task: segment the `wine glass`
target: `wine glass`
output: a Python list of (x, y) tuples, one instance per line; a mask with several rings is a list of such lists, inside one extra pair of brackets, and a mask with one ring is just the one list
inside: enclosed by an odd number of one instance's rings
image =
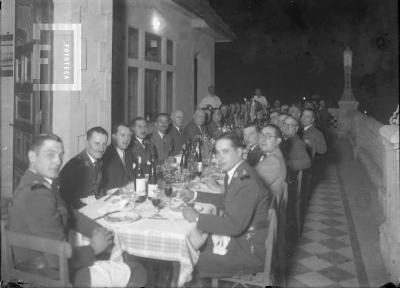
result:
[(158, 190), (156, 190), (152, 198), (151, 197), (151, 201), (154, 207), (155, 207), (155, 211), (152, 217), (161, 217), (160, 213), (159, 213), (161, 201), (160, 194)]
[(164, 192), (165, 196), (170, 197), (172, 196), (173, 189), (171, 183), (167, 182), (165, 182), (164, 188)]

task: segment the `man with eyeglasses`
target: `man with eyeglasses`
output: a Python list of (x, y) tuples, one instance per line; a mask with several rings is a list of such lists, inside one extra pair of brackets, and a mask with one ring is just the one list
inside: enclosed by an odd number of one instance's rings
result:
[(282, 140), (282, 135), (281, 131), (278, 126), (272, 124), (268, 124), (262, 128), (259, 137), (259, 146), (263, 154), (262, 158), (255, 168), (260, 177), (263, 181), (267, 189), (271, 193), (276, 196), (280, 196), (283, 191), (283, 183), (285, 182), (287, 173), (285, 161), (283, 156), (280, 150), (279, 145)]
[(262, 153), (258, 144), (258, 128), (256, 125), (252, 124), (250, 125), (249, 125), (243, 129), (243, 134), (244, 140), (246, 144), (247, 156), (247, 160), (250, 165), (250, 166), (254, 167), (259, 161), (263, 154)]
[(299, 128), (299, 124), (298, 120), (291, 116), (288, 116), (284, 121), (282, 131), (284, 139), (280, 145), (281, 150), (286, 161), (287, 167), (289, 168), (289, 172), (295, 172), (309, 168), (310, 168), (311, 164), (311, 160), (307, 152), (305, 143), (297, 134)]

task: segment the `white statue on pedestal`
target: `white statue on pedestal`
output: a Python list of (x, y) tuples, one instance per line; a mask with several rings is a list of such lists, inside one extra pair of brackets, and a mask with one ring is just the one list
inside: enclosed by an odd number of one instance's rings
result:
[(343, 54), (344, 68), (344, 90), (341, 99), (341, 101), (355, 101), (352, 90), (351, 85), (351, 79), (352, 59), (352, 51), (347, 47)]

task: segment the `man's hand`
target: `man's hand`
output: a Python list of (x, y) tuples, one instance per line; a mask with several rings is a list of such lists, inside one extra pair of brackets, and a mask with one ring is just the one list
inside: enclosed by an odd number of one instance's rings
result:
[(200, 181), (204, 183), (212, 189), (217, 191), (221, 191), (222, 189), (221, 185), (219, 185), (215, 179), (210, 177), (205, 177), (207, 178), (204, 178)]
[(311, 146), (311, 140), (307, 138), (305, 138), (304, 141), (306, 144), (306, 145)]
[(184, 207), (184, 208), (182, 212), (183, 216), (187, 221), (191, 222), (195, 222), (199, 214), (195, 209), (189, 206)]
[(180, 191), (179, 191), (177, 195), (177, 197), (181, 199), (185, 202), (189, 202), (193, 200), (194, 196), (194, 192), (188, 189), (184, 189)]
[(98, 227), (93, 230), (93, 231), (91, 239), (91, 245), (95, 253), (96, 256), (106, 250), (109, 246), (113, 244), (113, 233), (108, 230), (102, 227)]

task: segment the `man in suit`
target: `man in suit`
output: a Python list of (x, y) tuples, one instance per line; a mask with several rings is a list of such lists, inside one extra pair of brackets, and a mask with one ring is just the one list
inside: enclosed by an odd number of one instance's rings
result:
[(299, 124), (298, 120), (291, 116), (288, 116), (284, 121), (282, 132), (285, 140), (281, 142), (280, 147), (284, 157), (286, 161), (287, 166), (291, 172), (295, 172), (309, 168), (310, 168), (311, 164), (311, 160), (307, 152), (305, 142), (296, 134), (299, 128)]
[(308, 109), (304, 109), (301, 117), (301, 121), (303, 126), (303, 131), (302, 138), (308, 147), (312, 149), (313, 153), (325, 154), (327, 149), (326, 142), (324, 136), (321, 131), (318, 130), (314, 125), (315, 121), (315, 117), (314, 110)]
[(186, 206), (182, 212), (185, 219), (190, 222), (195, 222), (200, 230), (213, 234), (208, 240), (205, 246), (201, 251), (197, 267), (198, 277), (221, 277), (232, 276), (238, 273), (251, 273), (263, 270), (266, 252), (265, 247), (268, 225), (268, 214), (269, 204), (268, 195), (263, 191), (262, 184), (255, 172), (242, 157), (244, 146), (239, 136), (233, 133), (222, 134), (217, 140), (216, 147), (219, 167), (226, 173), (225, 182), (226, 189), (224, 194), (214, 194), (184, 190), (180, 193), (180, 197), (187, 200), (212, 203), (221, 209), (220, 215), (200, 214), (190, 206)]
[[(61, 197), (58, 189), (57, 182), (64, 152), (62, 140), (58, 136), (51, 134), (42, 134), (35, 138), (28, 153), (29, 162), (29, 168), (25, 173), (15, 191), (9, 213), (9, 229), (16, 232), (61, 241), (67, 241), (69, 229), (73, 228), (90, 239), (90, 245), (77, 247), (73, 247), (72, 257), (69, 261), (70, 280), (74, 287), (90, 287), (96, 279), (92, 279), (91, 275), (93, 271), (91, 266), (95, 264), (96, 256), (107, 250), (113, 243), (113, 234), (76, 210), (67, 206)], [(54, 255), (19, 248), (14, 250), (18, 269), (31, 273), (51, 278), (58, 277), (58, 258)], [(136, 282), (131, 278), (131, 284), (140, 286), (146, 283), (145, 270), (136, 264), (131, 274), (130, 267), (123, 263), (113, 263), (107, 261), (107, 270), (113, 265), (117, 265), (121, 274), (117, 276), (119, 282), (112, 285), (126, 285), (133, 274), (137, 277)], [(105, 273), (104, 278), (109, 274)], [(102, 286), (108, 285), (105, 282)]]
[(120, 123), (113, 126), (112, 131), (112, 144), (109, 145), (106, 150), (103, 157), (103, 188), (106, 190), (127, 185), (131, 181), (133, 181), (134, 171), (134, 159), (131, 150), (127, 149), (130, 143), (132, 133), (129, 127), (124, 124)]
[(60, 172), (60, 191), (63, 198), (68, 204), (78, 209), (85, 206), (89, 198), (99, 198), (105, 193), (101, 187), (102, 183), (102, 169), (103, 163), (101, 159), (107, 147), (108, 135), (107, 131), (101, 127), (93, 127), (87, 131), (87, 136), (86, 147), (83, 151), (73, 158), (69, 160)]
[(183, 127), (184, 113), (180, 110), (175, 110), (171, 115), (171, 122), (172, 122), (168, 130), (168, 134), (173, 140), (174, 146), (173, 155), (176, 155), (181, 153), (182, 147), (185, 142), (183, 131)]
[(263, 181), (268, 191), (274, 194), (272, 195), (280, 196), (283, 191), (283, 185), (286, 180), (286, 174), (287, 174), (285, 161), (279, 147), (282, 139), (282, 134), (278, 126), (272, 124), (268, 124), (264, 127), (263, 127), (259, 136), (259, 145), (261, 150), (264, 154), (260, 161), (256, 166), (256, 171)]
[(184, 129), (185, 141), (189, 140), (189, 139), (193, 140), (194, 138), (199, 137), (203, 135), (208, 135), (207, 128), (206, 130), (205, 123), (205, 113), (202, 109), (197, 109), (194, 114), (193, 117), (192, 121), (188, 123)]
[[(134, 134), (134, 136), (129, 147), (129, 149), (133, 155), (133, 159), (136, 164), (138, 163), (138, 157), (141, 157), (145, 173), (148, 174), (150, 173), (150, 167), (149, 162), (150, 164), (151, 159), (157, 159), (157, 153), (154, 146), (152, 144), (147, 138), (147, 124), (146, 120), (142, 117), (136, 117), (131, 123), (131, 129)], [(136, 172), (136, 169), (133, 170)]]
[(255, 124), (251, 124), (249, 125), (243, 129), (243, 134), (244, 140), (246, 144), (247, 154), (247, 160), (250, 165), (250, 166), (254, 167), (259, 161), (263, 154), (260, 149), (259, 145), (258, 144), (258, 128)]
[(156, 131), (152, 133), (149, 139), (154, 146), (157, 152), (158, 159), (158, 163), (162, 165), (168, 157), (173, 155), (174, 144), (171, 136), (167, 134), (167, 130), (169, 125), (169, 119), (168, 115), (164, 113), (159, 113), (155, 123)]
[(207, 129), (211, 137), (212, 137), (216, 138), (221, 132), (223, 126), (222, 119), (222, 113), (220, 109), (218, 108), (212, 112), (212, 119), (207, 126)]

